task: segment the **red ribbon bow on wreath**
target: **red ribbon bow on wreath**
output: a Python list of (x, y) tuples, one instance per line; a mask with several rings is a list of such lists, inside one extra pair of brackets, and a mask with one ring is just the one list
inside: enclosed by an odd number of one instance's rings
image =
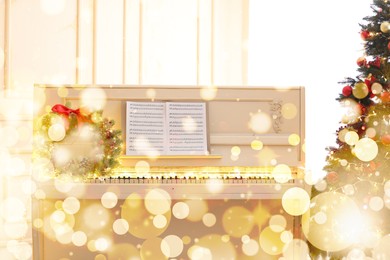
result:
[(57, 104), (53, 106), (51, 110), (56, 113), (61, 114), (68, 116), (72, 113), (78, 115), (76, 116), (81, 116), (80, 109), (78, 109), (74, 110), (69, 108), (65, 106), (60, 104)]
[(76, 115), (76, 116), (79, 126), (84, 122), (90, 122), (90, 119), (82, 114), (80, 110), (81, 109), (72, 109), (60, 104), (57, 104), (53, 106), (51, 110), (56, 113), (64, 116), (67, 121), (69, 120), (69, 116), (72, 114)]

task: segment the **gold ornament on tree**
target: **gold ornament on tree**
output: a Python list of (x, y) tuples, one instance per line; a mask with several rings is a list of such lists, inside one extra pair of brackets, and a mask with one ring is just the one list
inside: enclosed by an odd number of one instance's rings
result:
[(380, 26), (380, 30), (384, 33), (388, 33), (390, 30), (390, 23), (386, 21), (384, 22), (382, 22)]
[(376, 82), (372, 84), (371, 89), (372, 93), (376, 95), (381, 93), (383, 89), (382, 85), (380, 83)]
[(369, 93), (369, 90), (367, 86), (364, 82), (359, 82), (357, 83), (356, 83), (353, 90), (353, 94), (356, 98), (361, 99), (365, 98)]

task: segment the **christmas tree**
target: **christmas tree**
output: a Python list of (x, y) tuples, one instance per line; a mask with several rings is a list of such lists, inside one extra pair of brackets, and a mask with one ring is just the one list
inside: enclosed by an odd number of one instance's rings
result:
[(322, 181), (318, 182), (312, 190), (312, 198), (310, 210), (302, 218), (302, 224), (304, 233), (311, 247), (312, 259), (390, 259), (390, 83), (390, 2), (386, 0), (374, 0), (371, 7), (374, 14), (364, 18), (360, 33), (364, 43), (364, 55), (357, 60), (358, 74), (356, 78), (346, 78), (343, 82), (342, 92), (337, 99), (345, 110), (342, 119), (342, 125), (337, 131), (337, 147), (330, 147), (325, 166), (326, 176)]

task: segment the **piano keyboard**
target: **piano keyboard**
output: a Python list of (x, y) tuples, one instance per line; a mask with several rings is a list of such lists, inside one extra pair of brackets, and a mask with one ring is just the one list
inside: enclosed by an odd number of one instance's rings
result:
[(64, 193), (59, 191), (58, 186), (64, 185), (68, 187), (66, 194), (78, 193), (81, 189), (83, 192), (83, 198), (88, 199), (99, 199), (105, 192), (110, 191), (116, 193), (119, 199), (125, 199), (132, 193), (137, 193), (142, 197), (148, 192), (153, 189), (161, 189), (166, 191), (172, 199), (200, 198), (201, 199), (276, 199), (281, 198), (284, 192), (291, 187), (304, 186), (304, 181), (297, 179), (291, 179), (285, 183), (279, 183), (272, 179), (253, 178), (235, 178), (217, 179), (211, 178), (207, 179), (185, 178), (125, 178), (111, 178), (89, 179), (84, 182), (62, 182), (58, 180), (41, 184), (41, 188), (52, 198), (57, 197), (63, 197)]

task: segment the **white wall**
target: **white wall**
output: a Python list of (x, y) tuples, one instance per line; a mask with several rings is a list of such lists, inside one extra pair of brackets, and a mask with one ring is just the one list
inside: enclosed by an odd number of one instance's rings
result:
[(370, 4), (372, 0), (330, 0), (326, 1), (300, 0), (291, 1), (285, 0), (276, 1), (252, 0), (250, 4), (249, 63), (249, 77), (248, 81), (250, 85), (292, 86), (297, 85), (306, 87), (306, 131), (307, 145), (306, 162), (307, 168), (317, 173), (321, 173), (326, 155), (325, 147), (335, 144), (336, 134), (342, 114), (339, 104), (335, 99), (341, 93), (342, 85), (337, 83), (348, 77), (354, 77), (358, 75), (356, 71), (357, 67), (356, 60), (363, 55), (359, 23), (363, 22), (362, 18), (371, 14)]

